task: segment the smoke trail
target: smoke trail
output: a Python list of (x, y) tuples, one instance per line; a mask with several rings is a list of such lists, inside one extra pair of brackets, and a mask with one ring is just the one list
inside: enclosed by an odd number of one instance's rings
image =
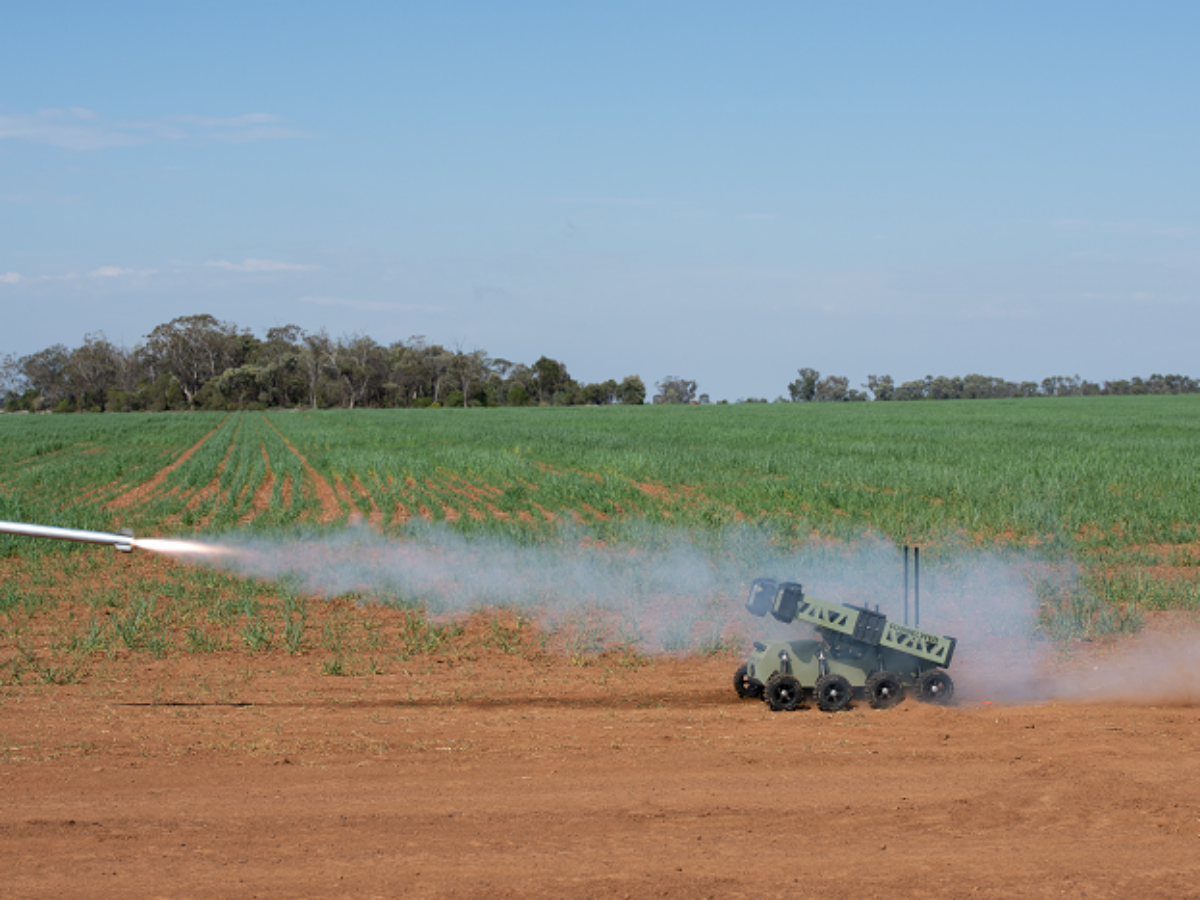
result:
[[(469, 537), (440, 524), (414, 524), (398, 540), (358, 526), (334, 534), (266, 537), (243, 534), (181, 543), (181, 559), (263, 579), (284, 579), (306, 592), (327, 596), (356, 592), (365, 598), (424, 608), (433, 615), (455, 616), (487, 607), (507, 607), (535, 613), (552, 626), (589, 613), (606, 612), (622, 638), (648, 649), (681, 650), (713, 645), (722, 637), (798, 637), (804, 628), (752, 617), (741, 607), (750, 583), (756, 576), (801, 581), (808, 592), (828, 600), (880, 606), (894, 621), (902, 619), (902, 565), (898, 549), (884, 540), (867, 538), (852, 543), (814, 542), (799, 548), (781, 547), (768, 531), (739, 525), (716, 532), (697, 532), (634, 523), (626, 527), (615, 542), (602, 542), (583, 529), (563, 528), (548, 542), (524, 546), (504, 537)], [(927, 565), (923, 621), (926, 628), (948, 634), (951, 624), (971, 636), (977, 629), (978, 611), (987, 609), (989, 627), (1015, 633), (1029, 630), (1037, 604), (1013, 566), (980, 557), (967, 566)], [(159, 542), (152, 548), (175, 556), (169, 542)]]
[[(732, 526), (719, 531), (692, 531), (631, 523), (609, 543), (582, 529), (564, 528), (547, 542), (522, 545), (506, 537), (469, 537), (439, 524), (411, 524), (399, 539), (357, 526), (335, 534), (276, 536), (235, 535), (189, 542), (187, 561), (267, 580), (284, 579), (301, 591), (329, 597), (354, 592), (365, 600), (419, 607), (436, 616), (459, 616), (487, 607), (511, 608), (530, 614), (552, 629), (586, 624), (608, 643), (627, 643), (649, 652), (740, 646), (750, 639), (803, 638), (808, 629), (750, 616), (741, 605), (755, 577), (800, 581), (806, 592), (830, 601), (880, 607), (893, 621), (903, 621), (903, 573), (901, 552), (886, 540), (867, 537), (850, 543), (815, 541), (798, 548), (781, 546), (769, 532), (750, 526)], [(959, 640), (952, 671), (962, 698), (1030, 702), (1143, 692), (1169, 677), (1143, 667), (1129, 676), (1073, 674), (1055, 666), (1056, 648), (1039, 625), (1038, 579), (1051, 569), (1068, 584), (1079, 576), (1061, 562), (1051, 566), (1031, 553), (1001, 555), (961, 546), (924, 553), (921, 586), (921, 628)], [(1196, 658), (1197, 640), (1182, 638), (1164, 659)], [(152, 549), (171, 554), (165, 543)]]
[[(725, 636), (745, 627), (737, 600), (762, 561), (772, 556), (767, 536), (745, 533), (717, 548), (699, 546), (688, 533), (650, 527), (633, 529), (620, 543), (604, 543), (583, 530), (563, 529), (548, 543), (523, 545), (498, 537), (467, 537), (443, 525), (419, 524), (407, 528), (402, 539), (389, 538), (361, 526), (321, 536), (265, 537), (234, 535), (222, 539), (190, 542), (189, 552), (176, 555), (166, 541), (152, 549), (191, 562), (268, 580), (284, 579), (303, 591), (329, 597), (354, 592), (366, 599), (419, 607), (436, 616), (457, 616), (491, 606), (531, 612), (552, 628), (600, 613), (609, 639), (653, 650), (683, 650), (715, 646)], [(196, 552), (197, 545), (213, 552)]]

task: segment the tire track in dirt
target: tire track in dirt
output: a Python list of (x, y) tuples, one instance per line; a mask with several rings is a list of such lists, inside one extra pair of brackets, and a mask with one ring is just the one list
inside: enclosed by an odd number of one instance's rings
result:
[(329, 484), (311, 465), (306, 458), (264, 415), (263, 421), (280, 439), (301, 463), (306, 475), (311, 478), (322, 510), (317, 520), (321, 524), (327, 524), (336, 520), (342, 515), (343, 510), (333, 489)]
[(230, 416), (226, 415), (216, 427), (183, 453), (173, 462), (160, 470), (148, 481), (119, 496), (107, 504), (105, 510), (114, 511), (124, 509), (141, 502), (155, 491), (166, 479), (170, 474), (190, 459), (192, 455), (220, 430)]

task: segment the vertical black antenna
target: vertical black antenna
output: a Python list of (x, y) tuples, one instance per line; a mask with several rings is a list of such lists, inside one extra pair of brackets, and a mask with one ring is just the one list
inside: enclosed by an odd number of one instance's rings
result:
[(904, 623), (906, 627), (909, 623), (909, 546), (904, 544)]
[(919, 587), (920, 583), (919, 578), (919, 547), (914, 547), (914, 626), (919, 628), (920, 624), (920, 614)]

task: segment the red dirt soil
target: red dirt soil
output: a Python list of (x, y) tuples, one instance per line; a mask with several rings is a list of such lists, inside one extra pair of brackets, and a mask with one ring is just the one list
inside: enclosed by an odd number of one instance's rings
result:
[(1014, 708), (975, 703), (942, 709), (907, 701), (894, 710), (773, 714), (761, 702), (736, 700), (730, 681), (736, 658), (662, 659), (637, 669), (603, 658), (580, 668), (556, 657), (509, 656), (486, 648), (463, 658), (421, 657), (386, 664), (381, 675), (337, 678), (319, 676), (320, 656), (186, 655), (161, 661), (137, 659), (83, 685), (8, 687), (0, 695), (0, 861), (5, 897), (788, 897), (1194, 897), (1200, 894), (1200, 707), (1049, 704)]
[(227, 415), (216, 427), (183, 453), (171, 463), (158, 471), (151, 479), (109, 502), (106, 507), (110, 512), (126, 508), (137, 503), (150, 496), (175, 469), (182, 465), (208, 440), (223, 426), (228, 417)]
[[(241, 423), (239, 419), (222, 460), (217, 466), (214, 478), (203, 488), (195, 492), (188, 500), (186, 509), (195, 510), (206, 504), (208, 500), (213, 499), (212, 508), (198, 520), (197, 527), (202, 528), (207, 526), (219, 507), (229, 501), (228, 492), (221, 494), (220, 489), (220, 481), (235, 448)], [(173, 516), (164, 521), (169, 526), (174, 526), (181, 520), (182, 516)]]
[(270, 461), (266, 445), (259, 443), (265, 467), (265, 475), (263, 479), (255, 490), (252, 501), (251, 510), (239, 518), (239, 524), (245, 524), (252, 521), (258, 516), (269, 510), (273, 494), (276, 479), (270, 465)]
[(351, 485), (355, 493), (364, 498), (370, 503), (371, 510), (368, 516), (368, 522), (371, 527), (376, 528), (380, 527), (383, 522), (383, 513), (371, 493), (355, 475), (352, 480)]
[(342, 508), (334, 491), (323, 477), (311, 465), (303, 454), (299, 452), (267, 418), (263, 416), (264, 423), (274, 431), (285, 445), (297, 458), (301, 463), (304, 470), (314, 486), (321, 510), (318, 520), (321, 524), (326, 524), (337, 520), (342, 514)]
[[(501, 510), (489, 501), (489, 497), (502, 496), (504, 492), (490, 485), (475, 485), (459, 476), (447, 475), (445, 479), (445, 489), (459, 497), (465, 497), (485, 507), (492, 516), (499, 520), (509, 520), (509, 514)], [(473, 506), (468, 506), (468, 514), (477, 521), (486, 520), (486, 515), (480, 510)], [(429, 481), (431, 487), (435, 483)]]

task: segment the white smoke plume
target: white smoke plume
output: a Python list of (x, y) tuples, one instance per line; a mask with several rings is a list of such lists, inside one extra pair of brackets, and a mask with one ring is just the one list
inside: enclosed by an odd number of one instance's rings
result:
[[(517, 609), (554, 628), (584, 621), (598, 622), (608, 644), (623, 642), (647, 652), (681, 651), (743, 645), (751, 639), (807, 637), (808, 628), (752, 617), (742, 607), (751, 582), (759, 576), (803, 583), (805, 592), (832, 601), (880, 608), (892, 621), (905, 621), (903, 559), (899, 548), (881, 539), (863, 538), (853, 542), (813, 541), (799, 548), (783, 547), (768, 532), (744, 526), (709, 533), (633, 524), (611, 542), (580, 529), (562, 529), (549, 541), (525, 544), (500, 536), (468, 536), (441, 525), (416, 525), (394, 538), (360, 526), (329, 534), (279, 536), (231, 535), (192, 542), (186, 559), (247, 576), (286, 581), (300, 591), (325, 596), (357, 593), (364, 602), (381, 601), (420, 607), (435, 616), (459, 616), (490, 607)], [(1157, 653), (1165, 672), (1143, 665), (1130, 675), (1115, 675), (1119, 667), (1071, 673), (1056, 664), (1056, 647), (1039, 625), (1040, 605), (1036, 583), (1049, 571), (1066, 584), (1078, 575), (1060, 562), (1052, 566), (1028, 553), (1001, 555), (963, 546), (923, 555), (920, 586), (920, 628), (958, 639), (951, 671), (963, 699), (1026, 702), (1136, 694), (1144, 681), (1179, 680), (1180, 660), (1196, 684), (1200, 641), (1182, 636), (1169, 654)], [(916, 624), (916, 590), (910, 592), (909, 623)], [(164, 540), (154, 549), (172, 553)]]
[(1194, 621), (1168, 634), (1156, 631), (1139, 635), (1107, 651), (1102, 650), (1073, 665), (1068, 664), (1048, 676), (1049, 696), (1045, 699), (1148, 705), (1194, 706), (1200, 703), (1200, 633)]

